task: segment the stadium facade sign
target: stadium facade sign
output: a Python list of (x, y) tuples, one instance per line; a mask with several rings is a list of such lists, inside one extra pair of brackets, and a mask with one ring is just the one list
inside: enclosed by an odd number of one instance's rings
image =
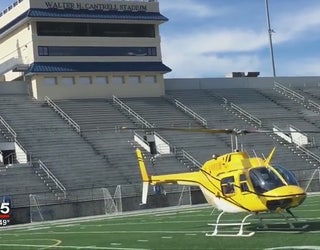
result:
[(78, 2), (69, 2), (49, 1), (45, 1), (45, 5), (47, 8), (62, 9), (86, 10), (90, 10), (111, 11), (125, 11), (134, 12), (138, 11), (143, 12), (147, 12), (148, 8), (146, 4), (121, 3), (102, 3), (82, 2), (84, 3)]

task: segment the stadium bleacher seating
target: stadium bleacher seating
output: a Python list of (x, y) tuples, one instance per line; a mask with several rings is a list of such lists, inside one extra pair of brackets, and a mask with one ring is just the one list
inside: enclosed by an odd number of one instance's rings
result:
[[(17, 133), (17, 138), (27, 152), (35, 166), (40, 159), (60, 182), (69, 190), (75, 190), (105, 187), (113, 187), (140, 183), (140, 174), (138, 170), (134, 150), (133, 131), (120, 131), (116, 128), (123, 126), (138, 126), (137, 121), (114, 104), (112, 100), (102, 99), (58, 100), (54, 102), (82, 128), (80, 134), (73, 130), (46, 102), (33, 100), (27, 95), (0, 95), (0, 114), (5, 120)], [(261, 120), (263, 129), (272, 129), (273, 124), (282, 128), (292, 125), (302, 130), (312, 130), (319, 129), (319, 119), (317, 115), (299, 103), (271, 89), (262, 89), (246, 88), (230, 89), (191, 90), (168, 90), (165, 97), (125, 98), (121, 100), (133, 110), (155, 127), (203, 127), (193, 118), (173, 105), (172, 100), (176, 99), (208, 121), (208, 127), (215, 128), (254, 128), (253, 124), (229, 108), (228, 103), (234, 103)], [(165, 138), (177, 154), (158, 157), (154, 163), (148, 162), (149, 173), (160, 173), (184, 171), (185, 167), (178, 153), (182, 148), (202, 164), (214, 154), (222, 154), (231, 150), (231, 141), (229, 135), (222, 135), (192, 134), (183, 132), (161, 131), (158, 133)], [(279, 163), (293, 170), (312, 170), (318, 167), (317, 163), (302, 154), (293, 147), (277, 137), (264, 134), (241, 136), (240, 145), (251, 155), (267, 155), (275, 144), (278, 148), (274, 159), (274, 163)], [(1, 194), (24, 195), (31, 193), (44, 193), (53, 194), (36, 172), (36, 167), (31, 168), (28, 164), (22, 167), (16, 166), (0, 170), (0, 176), (2, 185)], [(318, 148), (315, 144), (308, 149), (316, 154)], [(21, 176), (26, 176), (20, 183), (18, 187), (12, 179), (22, 180)], [(312, 135), (311, 139), (318, 143), (320, 138), (316, 135)], [(2, 135), (1, 142), (7, 141)], [(304, 182), (308, 177), (302, 176)], [(138, 131), (142, 136), (144, 131)]]

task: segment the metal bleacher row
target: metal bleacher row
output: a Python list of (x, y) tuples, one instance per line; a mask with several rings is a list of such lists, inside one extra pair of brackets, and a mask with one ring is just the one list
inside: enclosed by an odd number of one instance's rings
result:
[[(216, 128), (237, 128), (241, 129), (248, 128), (253, 128), (242, 118), (233, 113), (231, 109), (223, 109), (224, 104), (222, 100), (228, 99), (227, 100), (240, 106), (262, 120), (262, 124), (265, 124), (265, 128), (272, 129), (272, 124), (282, 120), (288, 114), (286, 108), (277, 105), (264, 97), (255, 90), (253, 89), (213, 89), (215, 90), (199, 91), (195, 96), (194, 91), (189, 91), (189, 95), (187, 91), (173, 91), (169, 93), (174, 96), (191, 108), (208, 119), (208, 124)], [(266, 156), (274, 145), (277, 146), (277, 152), (274, 161), (288, 166), (292, 169), (298, 169), (307, 164), (300, 157), (293, 155), (290, 149), (282, 146), (279, 142), (266, 134), (251, 134), (253, 135), (241, 136), (239, 141), (244, 145), (244, 149), (250, 154), (256, 153), (258, 155), (264, 154)], [(212, 150), (216, 149), (213, 145)], [(228, 150), (228, 148), (224, 148), (223, 150)]]
[[(139, 183), (140, 177), (134, 152), (133, 131), (118, 131), (119, 126), (139, 127), (138, 122), (125, 112), (111, 100), (99, 99), (61, 100), (55, 102), (57, 106), (72, 118), (81, 128), (80, 134), (76, 131), (49, 106), (44, 101), (36, 101), (25, 95), (0, 95), (0, 116), (13, 128), (17, 135), (17, 139), (26, 150), (33, 166), (28, 165), (0, 166), (0, 194), (23, 195), (42, 193), (52, 194), (51, 190), (44, 183), (37, 166), (40, 159), (68, 191), (103, 187), (111, 188), (120, 185)], [(263, 89), (243, 88), (239, 89), (178, 90), (167, 91), (165, 97), (149, 98), (126, 98), (120, 100), (128, 106), (147, 121), (157, 127), (204, 127), (199, 122), (185, 112), (174, 106), (173, 100), (178, 100), (205, 119), (210, 128), (254, 128), (252, 124), (231, 109), (227, 104), (232, 102), (261, 120), (263, 129), (272, 129), (273, 123), (282, 128), (290, 124), (302, 130), (312, 130), (319, 129), (320, 123), (319, 117), (302, 105), (271, 89)], [(159, 131), (160, 135), (168, 141), (177, 154), (182, 148), (202, 164), (214, 154), (222, 154), (231, 151), (230, 136), (167, 131)], [(310, 169), (315, 169), (318, 165), (304, 158), (291, 147), (276, 137), (265, 134), (255, 134), (240, 137), (240, 143), (250, 155), (266, 156), (274, 146), (277, 146), (277, 152), (273, 161), (284, 165), (293, 170)], [(157, 158), (153, 164), (147, 161), (148, 168), (151, 173), (158, 173), (182, 171), (187, 170), (179, 157), (174, 155), (170, 155)], [(316, 154), (318, 149), (315, 143), (310, 150)], [(316, 143), (320, 140), (319, 135), (311, 135)], [(136, 130), (143, 136), (144, 131)], [(5, 141), (4, 137), (0, 135), (1, 141)]]

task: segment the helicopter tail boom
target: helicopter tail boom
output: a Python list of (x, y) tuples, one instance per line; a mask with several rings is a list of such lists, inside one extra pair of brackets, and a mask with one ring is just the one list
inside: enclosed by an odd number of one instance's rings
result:
[[(142, 181), (143, 182), (142, 197), (142, 204), (146, 204), (147, 202), (147, 198), (149, 185), (173, 184), (184, 185), (199, 186), (199, 174), (201, 176), (203, 175), (199, 172), (179, 173), (174, 174), (156, 175), (149, 175), (146, 168), (143, 155), (140, 149), (136, 148), (136, 155), (138, 160), (138, 164), (140, 169)], [(198, 180), (198, 181), (195, 181), (195, 179)]]

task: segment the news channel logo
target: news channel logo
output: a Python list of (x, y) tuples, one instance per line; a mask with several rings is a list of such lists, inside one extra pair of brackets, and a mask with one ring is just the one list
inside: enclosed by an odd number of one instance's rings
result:
[(9, 196), (3, 196), (2, 201), (1, 199), (0, 212), (0, 226), (6, 226), (10, 224), (11, 214), (11, 200)]

